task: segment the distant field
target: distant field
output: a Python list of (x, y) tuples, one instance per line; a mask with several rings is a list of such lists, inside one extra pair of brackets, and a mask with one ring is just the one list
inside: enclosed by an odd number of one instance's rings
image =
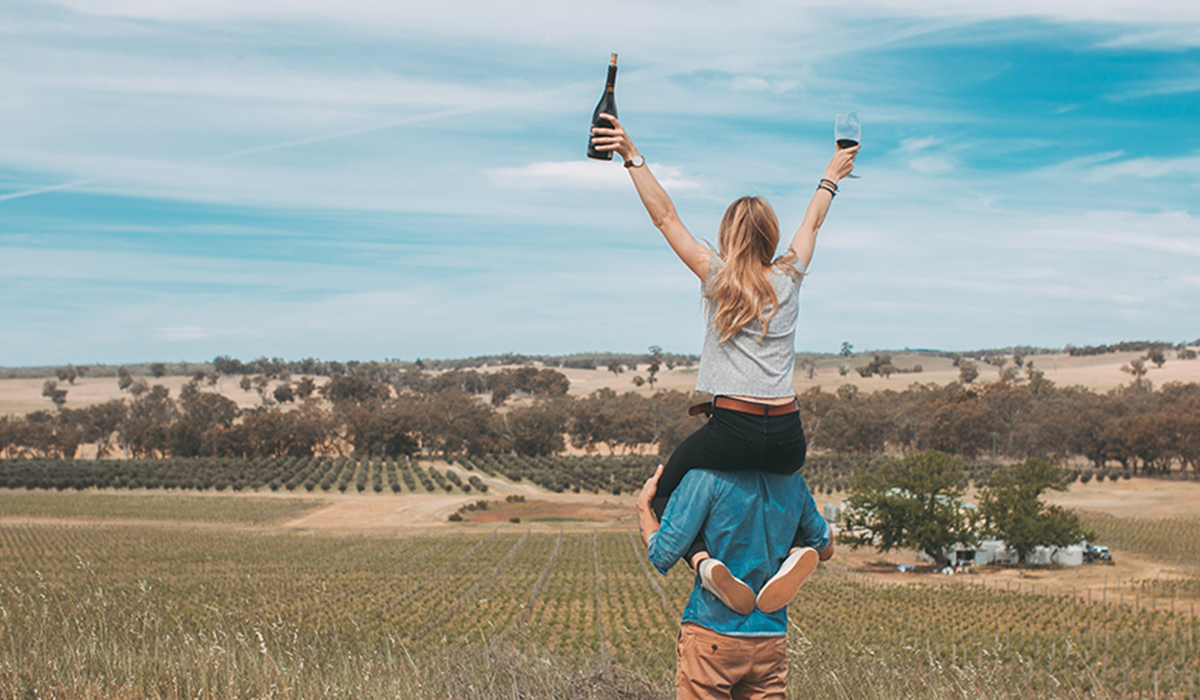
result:
[(108, 518), (195, 521), (236, 524), (271, 524), (292, 519), (321, 505), (321, 500), (295, 498), (211, 497), (181, 496), (133, 493), (110, 494), (90, 492), (86, 493), (24, 492), (0, 490), (0, 516), (26, 516), (64, 518)]
[[(958, 372), (950, 359), (911, 352), (891, 352), (895, 367), (907, 370), (921, 364), (923, 372), (864, 379), (852, 370), (844, 376), (838, 370), (843, 365), (855, 367), (869, 363), (874, 353), (859, 353), (847, 359), (832, 355), (816, 356), (816, 372), (811, 380), (803, 370), (796, 370), (793, 385), (798, 393), (818, 385), (831, 392), (844, 384), (853, 384), (863, 391), (898, 390), (914, 382), (944, 384), (957, 380)], [(1077, 385), (1103, 392), (1130, 382), (1130, 376), (1119, 369), (1142, 353), (1126, 352), (1084, 357), (1061, 354), (1034, 356), (1028, 359), (1052, 381), (1061, 386)], [(601, 388), (611, 388), (618, 392), (653, 393), (649, 386), (637, 387), (631, 382), (634, 375), (647, 376), (644, 365), (617, 375), (603, 368), (594, 370), (555, 368), (571, 381), (571, 395), (584, 395)], [(53, 409), (52, 401), (42, 396), (44, 379), (0, 379), (0, 415), (14, 415)], [(117, 379), (80, 377), (72, 384), (62, 384), (61, 388), (68, 390), (67, 406), (75, 409), (129, 395), (117, 388)], [(1169, 354), (1169, 359), (1161, 369), (1151, 365), (1146, 379), (1158, 386), (1167, 382), (1200, 382), (1200, 360), (1182, 361)], [(695, 387), (696, 367), (664, 369), (658, 373), (655, 390), (670, 389), (690, 391)], [(225, 377), (218, 387), (220, 393), (244, 408), (260, 405), (258, 393), (239, 389), (237, 377)], [(164, 384), (175, 398), (188, 379), (179, 375), (160, 378), (145, 377), (150, 384)], [(998, 369), (980, 363), (978, 385), (998, 380)], [(489, 367), (478, 370), (485, 372), (499, 371), (505, 367)], [(328, 380), (324, 377), (313, 377), (318, 387)]]

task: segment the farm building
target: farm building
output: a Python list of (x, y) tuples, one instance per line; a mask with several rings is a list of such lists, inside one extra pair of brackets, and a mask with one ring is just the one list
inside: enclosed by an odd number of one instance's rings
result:
[[(951, 567), (995, 564), (993, 565), (1014, 566), (1019, 564), (1017, 553), (1009, 550), (1006, 541), (998, 539), (981, 540), (978, 545), (973, 547), (963, 544), (947, 549), (943, 553)], [(1062, 566), (1079, 566), (1085, 563), (1085, 543), (1059, 548), (1039, 546), (1027, 556), (1025, 566), (1057, 565)], [(823, 516), (837, 532), (837, 524), (847, 506), (845, 500), (839, 503), (827, 502), (823, 508)], [(978, 511), (978, 505), (962, 500), (955, 501), (960, 510)], [(933, 559), (921, 552), (921, 558), (932, 563)], [(899, 488), (892, 491), (900, 492)]]
[[(976, 548), (962, 547), (949, 550), (945, 553), (952, 565), (1015, 565), (1019, 564), (1017, 554), (1009, 550), (1004, 540), (983, 540)], [(1072, 545), (1064, 548), (1038, 547), (1027, 557), (1025, 564), (1034, 566), (1041, 565), (1081, 566), (1084, 562), (1084, 545)]]

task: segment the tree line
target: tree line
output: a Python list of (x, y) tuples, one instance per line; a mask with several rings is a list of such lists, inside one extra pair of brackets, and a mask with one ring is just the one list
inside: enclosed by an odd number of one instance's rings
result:
[(811, 448), (841, 453), (880, 454), (934, 449), (966, 459), (985, 457), (1017, 461), (1035, 458), (1063, 465), (1074, 459), (1087, 460), (1097, 470), (1119, 469), (1131, 474), (1164, 474), (1177, 469), (1200, 477), (1200, 385), (1193, 383), (1167, 383), (1158, 389), (1140, 376), (1130, 383), (1104, 393), (1076, 386), (1058, 386), (1030, 367), (1025, 375), (1004, 374), (1002, 380), (979, 387), (957, 381), (942, 386), (916, 383), (901, 391), (859, 392), (854, 385), (843, 385), (834, 393), (815, 388), (800, 394), (802, 417)]
[[(242, 375), (241, 388), (259, 393), (261, 405), (245, 410), (216, 390), (222, 378), (200, 371), (173, 397), (167, 388), (122, 372), (116, 381), (128, 397), (78, 409), (61, 404), (51, 379), (44, 392), (59, 408), (0, 419), (0, 455), (72, 457), (81, 443), (97, 444), (98, 456), (243, 457), (341, 455), (397, 456), (422, 452), (445, 456), (489, 454), (555, 455), (570, 446), (587, 451), (634, 452), (649, 446), (666, 456), (704, 420), (686, 415), (686, 408), (708, 396), (662, 389), (649, 394), (602, 389), (578, 398), (570, 396), (567, 376), (552, 368), (525, 367), (488, 372), (465, 369), (434, 373), (413, 369), (381, 379), (365, 364), (358, 373), (337, 376), (318, 388), (312, 377)], [(832, 392), (815, 387), (798, 396), (811, 451), (878, 456), (932, 448), (968, 460), (1022, 461), (1032, 457), (1060, 465), (1085, 460), (1101, 473), (1162, 474), (1178, 470), (1200, 476), (1200, 384), (1168, 383), (1156, 388), (1139, 373), (1129, 384), (1107, 392), (1055, 384), (1026, 363), (1022, 373), (1003, 372), (999, 381), (984, 385), (962, 381), (943, 385), (914, 383), (899, 391), (862, 392), (849, 383)]]
[[(158, 378), (169, 376), (191, 377), (197, 373), (207, 373), (215, 376), (262, 375), (269, 377), (300, 375), (329, 378), (350, 375), (365, 375), (384, 382), (413, 370), (441, 371), (537, 365), (545, 367), (616, 371), (635, 370), (647, 361), (647, 355), (635, 353), (591, 352), (558, 356), (509, 353), (477, 356), (458, 359), (385, 359), (381, 361), (338, 361), (309, 358), (290, 360), (279, 357), (262, 357), (245, 361), (227, 356), (219, 356), (210, 362), (155, 362), (124, 365), (76, 365), (12, 368), (0, 368), (0, 379), (53, 379), (70, 384), (80, 377), (102, 378), (116, 377), (121, 373)], [(699, 355), (660, 352), (661, 362), (669, 369), (695, 366), (699, 361)]]
[(48, 380), (44, 393), (58, 408), (0, 418), (0, 455), (73, 458), (81, 444), (96, 444), (97, 457), (309, 457), (317, 455), (395, 456), (428, 453), (443, 456), (466, 454), (499, 454), (550, 455), (564, 452), (568, 443), (586, 450), (633, 451), (651, 443), (669, 451), (703, 421), (687, 416), (686, 408), (701, 397), (675, 391), (659, 391), (649, 395), (601, 390), (579, 400), (568, 396), (569, 380), (561, 372), (548, 368), (524, 367), (485, 373), (465, 369), (434, 373), (410, 370), (382, 382), (366, 371), (336, 377), (320, 386), (310, 377), (243, 375), (239, 386), (258, 393), (262, 404), (245, 410), (217, 390), (220, 379), (198, 371), (175, 397), (167, 387), (121, 372), (116, 385), (129, 396), (77, 409), (65, 405), (54, 380)]

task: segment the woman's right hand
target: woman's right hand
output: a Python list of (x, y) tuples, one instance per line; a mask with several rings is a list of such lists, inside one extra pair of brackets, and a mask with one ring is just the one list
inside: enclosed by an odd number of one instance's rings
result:
[(613, 128), (606, 128), (598, 127), (592, 129), (592, 141), (596, 151), (613, 151), (619, 154), (626, 162), (638, 154), (637, 150), (620, 123), (615, 116), (602, 112), (601, 117), (608, 120), (613, 124)]
[(826, 168), (824, 177), (837, 183), (852, 172), (856, 156), (861, 146), (857, 145), (849, 148), (840, 149), (836, 152)]

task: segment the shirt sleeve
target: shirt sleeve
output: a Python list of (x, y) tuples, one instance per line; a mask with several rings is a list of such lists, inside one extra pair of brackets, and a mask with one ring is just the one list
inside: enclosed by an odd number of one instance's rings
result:
[(702, 471), (693, 470), (687, 474), (672, 494), (663, 516), (660, 529), (649, 536), (648, 559), (657, 571), (665, 575), (669, 570), (686, 552), (701, 531), (708, 514), (710, 502), (713, 496), (712, 476)]
[(831, 528), (819, 512), (811, 493), (805, 485), (802, 501), (802, 509), (800, 523), (800, 532), (803, 537), (804, 544), (815, 549), (819, 552), (827, 548), (832, 540), (832, 533)]

